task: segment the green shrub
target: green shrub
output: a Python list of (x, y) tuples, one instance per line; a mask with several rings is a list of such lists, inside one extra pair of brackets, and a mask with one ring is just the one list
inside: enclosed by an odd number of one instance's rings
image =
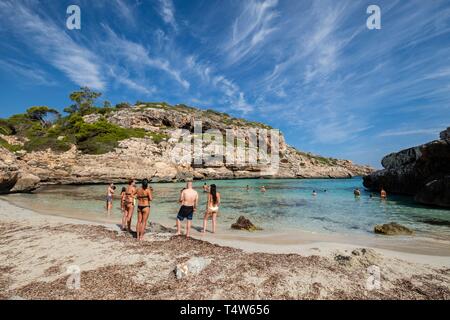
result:
[(0, 134), (7, 135), (11, 135), (15, 133), (14, 130), (14, 129), (11, 125), (8, 120), (2, 119), (0, 119)]
[(153, 140), (155, 143), (159, 144), (161, 141), (166, 140), (170, 137), (169, 136), (165, 134), (161, 133), (150, 132), (146, 134), (148, 135), (146, 136), (150, 136)]
[(52, 150), (56, 152), (64, 152), (70, 149), (71, 145), (66, 139), (62, 140), (58, 140), (57, 137), (46, 135), (42, 136), (38, 136), (30, 138), (24, 145), (24, 149), (29, 152), (36, 151), (42, 151), (46, 150), (50, 148)]
[(12, 152), (15, 152), (23, 149), (21, 145), (12, 145), (10, 144), (5, 140), (1, 138), (0, 139), (0, 146)]
[(119, 110), (122, 109), (132, 108), (130, 107), (132, 106), (128, 103), (126, 102), (123, 102), (116, 104), (115, 108)]
[(81, 151), (88, 154), (103, 154), (114, 150), (118, 145), (119, 141), (134, 137), (141, 138), (146, 136), (145, 130), (141, 129), (134, 129), (124, 128), (110, 123), (104, 119), (102, 119), (97, 122), (92, 124), (88, 124), (83, 122), (76, 122), (75, 127), (77, 129), (75, 135), (76, 144)]

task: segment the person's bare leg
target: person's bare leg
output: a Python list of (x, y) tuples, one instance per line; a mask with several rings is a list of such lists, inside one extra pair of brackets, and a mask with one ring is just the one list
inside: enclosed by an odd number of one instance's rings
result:
[(125, 231), (126, 230), (127, 220), (127, 216), (128, 216), (126, 207), (125, 206), (122, 210), (122, 231)]
[(140, 239), (140, 235), (141, 227), (140, 227), (142, 219), (142, 211), (138, 209), (138, 215), (136, 225), (136, 239), (138, 240)]
[(127, 226), (128, 232), (131, 232), (131, 226), (133, 214), (134, 208), (134, 206), (129, 206), (128, 209), (127, 222)]
[(138, 209), (138, 217), (136, 225), (136, 238), (138, 241), (140, 240), (141, 228), (142, 219), (143, 215), (141, 210)]
[(187, 220), (186, 227), (186, 237), (189, 238), (190, 236), (190, 230), (192, 222), (191, 220)]
[(203, 228), (202, 233), (205, 233), (206, 232), (207, 224), (208, 217), (208, 213), (205, 213), (203, 223)]
[(149, 207), (148, 209), (144, 209), (140, 226), (141, 230), (140, 231), (140, 240), (143, 240), (147, 223), (149, 217), (150, 211)]
[(181, 223), (179, 219), (177, 217), (176, 222), (177, 230), (177, 234), (175, 235), (179, 235), (177, 236), (181, 235)]
[(212, 228), (214, 234), (216, 231), (216, 220), (217, 214), (215, 213), (213, 213), (212, 218)]

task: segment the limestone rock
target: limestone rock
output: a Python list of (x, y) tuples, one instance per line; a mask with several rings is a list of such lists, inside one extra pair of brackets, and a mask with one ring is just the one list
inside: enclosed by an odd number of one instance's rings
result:
[(374, 232), (379, 234), (390, 235), (412, 235), (413, 231), (410, 229), (394, 222), (389, 223), (381, 225), (376, 225), (374, 228)]
[(440, 139), (445, 140), (446, 140), (450, 141), (450, 127), (448, 127), (448, 128), (440, 133)]
[(254, 231), (258, 230), (262, 230), (262, 229), (257, 227), (248, 219), (243, 216), (240, 216), (237, 220), (235, 224), (234, 222), (231, 226), (232, 229), (241, 230)]
[(192, 257), (194, 258), (190, 258), (187, 262), (177, 265), (175, 269), (175, 272), (177, 279), (182, 279), (189, 276), (196, 275), (198, 274), (208, 266), (212, 261), (212, 260), (208, 258), (198, 257)]
[(401, 194), (415, 196), (416, 201), (424, 204), (450, 207), (450, 200), (448, 194), (447, 180), (445, 177), (450, 176), (450, 150), (449, 129), (440, 133), (441, 139), (385, 156), (382, 161), (383, 169), (364, 176), (363, 181), (365, 187), (373, 191), (379, 191), (382, 187), (389, 193)]
[[(266, 177), (271, 178), (346, 178), (371, 173), (372, 168), (356, 165), (347, 160), (329, 159), (310, 154), (305, 154), (286, 144), (283, 135), (280, 136), (279, 143), (280, 159), (279, 170), (271, 171), (269, 166), (261, 164), (246, 164), (225, 163), (218, 160), (193, 165), (191, 158), (193, 152), (190, 145), (188, 149), (178, 143), (193, 133), (194, 121), (202, 119), (203, 131), (211, 129), (224, 134), (229, 130), (236, 133), (241, 141), (248, 141), (251, 133), (262, 128), (241, 119), (235, 119), (223, 114), (182, 107), (168, 107), (162, 104), (150, 106), (142, 105), (116, 110), (104, 115), (94, 114), (83, 116), (84, 122), (94, 123), (101, 118), (124, 128), (139, 128), (149, 132), (167, 135), (168, 139), (157, 144), (152, 138), (131, 138), (119, 142), (117, 148), (109, 153), (97, 155), (82, 154), (74, 144), (68, 152), (54, 152), (50, 150), (30, 152), (23, 151), (19, 154), (8, 153), (1, 156), (4, 166), (0, 171), (3, 192), (10, 192), (19, 176), (19, 171), (39, 177), (41, 184), (70, 184), (124, 182), (130, 179), (151, 179), (156, 182), (174, 182), (195, 179), (230, 179)], [(32, 182), (37, 180), (29, 176), (16, 188), (28, 190), (32, 188)], [(182, 161), (174, 163), (173, 156), (179, 152), (188, 153)], [(268, 151), (272, 149), (270, 136), (264, 136)], [(205, 139), (202, 145), (207, 148), (212, 148), (211, 139)], [(235, 157), (244, 159), (242, 154), (233, 151)], [(211, 138), (211, 134), (205, 132), (203, 135)], [(57, 138), (65, 140), (63, 135)], [(8, 137), (19, 141), (15, 137)]]
[(28, 173), (20, 172), (17, 178), (17, 180), (14, 186), (10, 191), (11, 193), (26, 192), (30, 192), (36, 190), (40, 185), (40, 178), (32, 174)]
[(426, 184), (422, 188), (415, 196), (415, 200), (423, 204), (434, 205), (445, 207), (450, 207), (450, 175), (449, 175), (442, 178), (431, 181)]

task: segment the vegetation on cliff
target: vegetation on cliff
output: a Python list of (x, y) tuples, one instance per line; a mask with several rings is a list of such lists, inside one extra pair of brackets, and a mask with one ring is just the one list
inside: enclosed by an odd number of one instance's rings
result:
[(105, 115), (117, 109), (125, 108), (126, 104), (122, 103), (114, 108), (107, 102), (101, 107), (95, 107), (96, 99), (102, 95), (87, 88), (82, 89), (69, 95), (74, 104), (64, 110), (68, 115), (63, 117), (54, 109), (44, 106), (30, 107), (26, 113), (14, 115), (7, 119), (0, 119), (0, 134), (7, 135), (15, 135), (24, 140), (24, 146), (12, 145), (0, 138), (0, 145), (11, 151), (16, 151), (23, 149), (30, 151), (36, 151), (50, 149), (59, 152), (67, 151), (74, 143), (81, 152), (89, 154), (102, 154), (114, 150), (118, 145), (119, 141), (134, 137), (141, 138), (151, 136), (156, 143), (167, 137), (165, 135), (149, 132), (142, 129), (133, 129), (120, 127), (109, 122), (102, 116), (96, 123), (85, 123), (83, 116), (93, 114)]
[[(101, 107), (96, 106), (96, 102), (103, 95), (86, 87), (71, 93), (69, 97), (73, 104), (63, 110), (67, 115), (61, 115), (57, 110), (44, 106), (34, 106), (29, 108), (26, 113), (14, 115), (7, 119), (0, 119), (0, 135), (15, 135), (24, 142), (23, 146), (10, 144), (5, 140), (0, 138), (0, 145), (14, 152), (23, 149), (27, 151), (36, 151), (45, 150), (49, 148), (57, 152), (63, 152), (69, 150), (74, 143), (81, 152), (89, 154), (102, 154), (114, 150), (120, 141), (134, 137), (140, 138), (150, 137), (157, 143), (169, 138), (166, 134), (157, 132), (149, 132), (142, 129), (124, 128), (109, 122), (105, 119), (110, 113), (133, 107), (128, 102), (122, 102), (113, 107), (109, 101), (105, 101)], [(178, 104), (173, 106), (165, 102), (147, 102), (137, 101), (135, 105), (140, 107), (133, 110), (138, 111), (147, 108), (170, 110), (188, 114), (198, 114), (203, 117), (213, 118), (227, 125), (246, 126), (267, 129), (273, 128), (261, 123), (233, 117), (228, 114), (210, 109), (202, 110), (182, 104)], [(99, 119), (94, 123), (86, 123), (83, 117), (93, 114), (100, 115)]]

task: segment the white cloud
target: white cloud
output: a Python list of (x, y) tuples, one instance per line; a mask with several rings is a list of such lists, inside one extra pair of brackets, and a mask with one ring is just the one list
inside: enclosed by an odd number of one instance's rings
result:
[(57, 27), (54, 22), (48, 19), (44, 20), (33, 11), (20, 4), (7, 2), (3, 2), (0, 14), (0, 18), (3, 22), (7, 21), (14, 26), (13, 32), (16, 32), (29, 47), (32, 50), (39, 54), (41, 58), (62, 72), (73, 82), (80, 86), (88, 86), (94, 89), (100, 90), (105, 89), (106, 83), (102, 75), (98, 57), (89, 50), (77, 44), (65, 33), (61, 27)]
[(391, 130), (387, 130), (383, 132), (378, 135), (380, 137), (389, 137), (400, 136), (421, 135), (435, 135), (437, 136), (439, 132), (443, 130), (444, 126), (440, 128), (419, 129), (407, 129)]
[(189, 81), (183, 78), (180, 71), (173, 67), (169, 61), (163, 58), (157, 57), (152, 57), (147, 49), (141, 44), (120, 37), (110, 28), (104, 25), (104, 27), (107, 32), (109, 37), (104, 43), (104, 45), (117, 55), (125, 59), (129, 63), (133, 64), (136, 68), (140, 69), (144, 66), (158, 69), (165, 72), (180, 84), (185, 89), (189, 89), (190, 85)]
[(44, 71), (37, 66), (28, 64), (23, 62), (11, 59), (0, 60), (0, 68), (6, 71), (12, 76), (19, 76), (24, 78), (30, 80), (30, 84), (38, 84), (50, 86), (56, 85), (56, 82), (52, 80), (50, 76)]
[(278, 3), (278, 0), (251, 0), (242, 2), (244, 6), (238, 17), (234, 21), (232, 28), (231, 37), (224, 47), (224, 48), (228, 53), (229, 62), (232, 64), (240, 61), (250, 53), (272, 33), (277, 29), (273, 24), (276, 17), (278, 17), (278, 13), (275, 9)]
[(175, 19), (175, 9), (172, 0), (159, 0), (159, 13), (164, 21), (166, 23), (172, 26), (175, 31), (179, 30), (178, 29), (178, 26)]

